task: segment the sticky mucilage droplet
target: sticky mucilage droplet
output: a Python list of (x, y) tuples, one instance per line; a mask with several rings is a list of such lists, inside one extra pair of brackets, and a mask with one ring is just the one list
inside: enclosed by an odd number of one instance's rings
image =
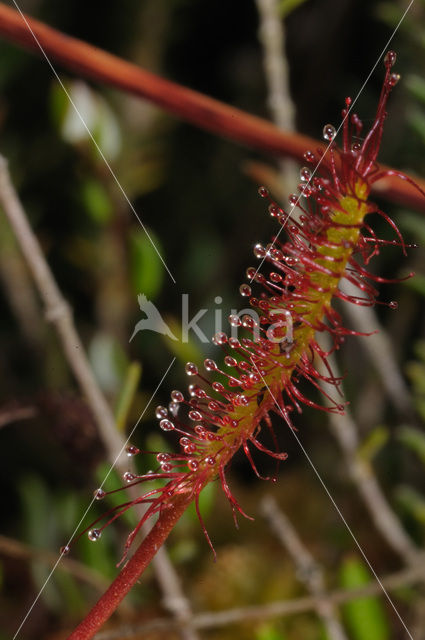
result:
[(328, 141), (332, 141), (336, 136), (336, 131), (335, 127), (331, 124), (326, 124), (323, 128), (323, 138)]

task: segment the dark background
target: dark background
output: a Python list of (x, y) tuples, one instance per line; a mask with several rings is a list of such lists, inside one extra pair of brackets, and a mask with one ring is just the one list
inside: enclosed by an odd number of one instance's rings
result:
[[(248, 160), (277, 167), (275, 159), (195, 128), (142, 101), (92, 82), (87, 83), (56, 67), (70, 92), (84, 92), (94, 114), (93, 131), (129, 198), (160, 249), (178, 284), (172, 284), (107, 170), (88, 139), (71, 140), (65, 129), (70, 117), (69, 107), (46, 62), (0, 39), (0, 150), (8, 159), (15, 184), (61, 289), (74, 310), (75, 320), (105, 394), (116, 405), (130, 361), (141, 363), (142, 375), (127, 422), (130, 431), (173, 356), (173, 344), (152, 333), (141, 333), (128, 342), (139, 315), (136, 294), (144, 291), (174, 328), (180, 319), (180, 293), (189, 293), (192, 314), (201, 308), (215, 309), (214, 297), (223, 297), (223, 317), (242, 304), (237, 290), (254, 258), (251, 249), (257, 241), (266, 242), (276, 228), (256, 190), (260, 184), (246, 172)], [(1, 219), (2, 287), (0, 291), (0, 397), (3, 408), (30, 406), (37, 410), (37, 418), (6, 425), (0, 432), (2, 499), (2, 533), (33, 546), (57, 551), (73, 529), (102, 476), (103, 449), (51, 328), (45, 325), (40, 304), (26, 275), (15, 264), (20, 262), (6, 223)], [(103, 48), (163, 76), (258, 115), (269, 117), (255, 2), (248, 0), (209, 3), (192, 0), (124, 0), (105, 3), (34, 1), (21, 3), (22, 10), (54, 27)], [(294, 441), (283, 426), (279, 438), (290, 455), (276, 487), (261, 485), (242, 457), (236, 459), (230, 476), (243, 508), (258, 516), (255, 524), (243, 522), (239, 532), (233, 531), (231, 514), (219, 491), (205, 505), (207, 525), (220, 557), (215, 566), (193, 516), (186, 517), (171, 544), (171, 553), (189, 594), (199, 609), (249, 604), (301, 594), (290, 563), (256, 511), (261, 492), (272, 490), (329, 574), (330, 585), (336, 587), (346, 554), (354, 553), (353, 544)], [(338, 124), (345, 95), (356, 96), (406, 6), (401, 2), (306, 0), (285, 19), (291, 95), (295, 106), (297, 130), (319, 139), (325, 122)], [(425, 500), (420, 491), (425, 476), (417, 455), (400, 446), (396, 430), (408, 420), (394, 410), (371, 361), (354, 337), (341, 354), (341, 368), (346, 374), (345, 389), (362, 438), (385, 435), (376, 452), (376, 469), (392, 504), (417, 542), (423, 542)], [(392, 97), (380, 160), (403, 170), (424, 175), (425, 97), (424, 3), (418, 0), (390, 45), (399, 53), (396, 69), (403, 76)], [(420, 275), (416, 283), (382, 286), (382, 299), (400, 301), (399, 312), (377, 307), (418, 410), (411, 426), (422, 429), (425, 381), (423, 305), (425, 266), (421, 247), (404, 258), (398, 249), (385, 249), (373, 264), (373, 271), (395, 279), (413, 268)], [(373, 529), (345, 473), (340, 454), (326, 428), (326, 415), (307, 411), (297, 421), (302, 440), (380, 573), (396, 569), (400, 565)], [(78, 618), (95, 595), (63, 572), (45, 593), (21, 633), (21, 638), (49, 637)], [(3, 572), (0, 639), (12, 635), (46, 575), (45, 564), (11, 559), (6, 552), (1, 557)], [(317, 638), (319, 625), (314, 615), (306, 615), (256, 628), (240, 626), (206, 634), (214, 638), (230, 637), (272, 639), (274, 631), (284, 638)], [(82, 539), (72, 551), (75, 557), (112, 577), (128, 528), (118, 524), (95, 548)], [(211, 356), (215, 347), (195, 341), (177, 353), (178, 361), (153, 404), (167, 404), (170, 389), (185, 387), (184, 361)], [(411, 242), (423, 243), (425, 228), (422, 216), (382, 202)], [(372, 122), (383, 75), (383, 64), (379, 64), (356, 107), (366, 126)], [(147, 448), (174, 446), (158, 436), (152, 408), (144, 418), (133, 441)], [(137, 593), (149, 612), (160, 613), (155, 583), (149, 575)], [(384, 611), (395, 637), (404, 637), (389, 610)], [(18, 293), (22, 312), (14, 311), (9, 288)], [(212, 310), (201, 325), (208, 336), (212, 333)], [(223, 511), (219, 528), (210, 510)], [(378, 234), (393, 237), (378, 220)], [(266, 472), (273, 468), (267, 459), (262, 461)], [(408, 612), (411, 603), (408, 599), (400, 605)], [(279, 553), (280, 571), (273, 563)]]

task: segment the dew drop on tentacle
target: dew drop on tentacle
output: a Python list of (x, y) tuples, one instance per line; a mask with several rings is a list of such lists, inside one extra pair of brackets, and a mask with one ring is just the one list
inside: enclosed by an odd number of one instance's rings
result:
[(284, 213), (280, 207), (278, 205), (274, 204), (270, 204), (268, 208), (269, 212), (272, 217), (278, 217)]
[(247, 284), (241, 284), (239, 288), (240, 293), (243, 297), (247, 297), (251, 296), (252, 292), (251, 287)]
[[(302, 197), (309, 198), (313, 192), (313, 191), (312, 187), (308, 184), (303, 182), (299, 184), (300, 196)], [(298, 233), (298, 228), (297, 231)]]
[(397, 301), (390, 301), (388, 305), (390, 309), (397, 310), (399, 305)]
[(247, 314), (245, 314), (242, 318), (242, 326), (247, 329), (253, 330), (257, 328), (258, 324), (251, 315)]
[(180, 403), (184, 401), (184, 397), (183, 393), (178, 390), (173, 390), (170, 395), (173, 402), (178, 403)]
[[(241, 325), (241, 321), (238, 315), (233, 314), (231, 315), (230, 315), (228, 319), (231, 326), (236, 327), (242, 326)], [(231, 339), (229, 339), (229, 344), (231, 344)]]
[(384, 64), (390, 68), (395, 64), (397, 56), (395, 52), (391, 50), (389, 50), (386, 54), (384, 58)]
[(235, 400), (235, 404), (238, 406), (246, 406), (250, 403), (249, 402), (248, 398), (244, 395), (240, 394), (242, 395), (238, 395)]
[(129, 483), (131, 483), (136, 478), (135, 474), (131, 473), (130, 471), (126, 471), (123, 475), (123, 478), (124, 482)]
[(336, 134), (336, 130), (334, 126), (331, 124), (326, 124), (323, 128), (323, 138), (326, 140), (331, 141), (335, 138)]
[(256, 244), (253, 251), (256, 258), (262, 258), (266, 256), (266, 251), (264, 247), (259, 243), (257, 244)]
[(400, 74), (393, 73), (389, 76), (388, 80), (388, 84), (390, 87), (394, 87), (399, 81), (401, 77)]
[(126, 453), (128, 457), (131, 457), (136, 455), (140, 453), (140, 449), (133, 445), (128, 445), (126, 448)]
[(315, 162), (316, 158), (314, 154), (311, 150), (308, 150), (304, 152), (303, 156), (306, 161), (311, 163)]
[(106, 492), (101, 488), (99, 488), (94, 491), (93, 495), (96, 500), (101, 500), (106, 496)]
[(90, 530), (89, 530), (87, 535), (90, 541), (94, 542), (100, 539), (101, 535), (101, 531), (98, 529), (92, 529)]
[(158, 453), (156, 457), (158, 462), (161, 464), (162, 463), (167, 462), (169, 461), (171, 457), (170, 454), (161, 452), (162, 453)]
[(187, 464), (188, 468), (192, 471), (197, 471), (199, 467), (199, 462), (196, 458), (192, 458), (190, 459), (189, 459)]
[(303, 167), (300, 171), (300, 180), (303, 182), (309, 182), (311, 178), (311, 170), (307, 167)]
[(165, 431), (170, 431), (174, 429), (175, 428), (173, 423), (169, 420), (167, 419), (162, 419), (159, 424), (160, 428)]
[(228, 339), (227, 335), (223, 332), (218, 332), (213, 336), (212, 341), (215, 345), (222, 345), (226, 343)]
[(211, 359), (206, 359), (204, 362), (204, 366), (207, 371), (212, 371), (217, 370), (217, 365), (215, 361)]
[(263, 186), (260, 186), (258, 189), (258, 191), (259, 195), (263, 198), (267, 198), (269, 196), (269, 192), (267, 188)]
[(185, 366), (185, 368), (186, 374), (192, 376), (192, 375), (196, 375), (198, 374), (198, 370), (197, 366), (193, 363), (191, 362), (187, 362)]
[(166, 408), (162, 406), (158, 406), (155, 411), (155, 415), (157, 419), (166, 418), (168, 414), (168, 412)]
[(176, 417), (178, 414), (180, 406), (180, 404), (176, 402), (170, 402), (168, 406), (168, 408), (173, 417)]
[(256, 270), (255, 267), (248, 267), (246, 270), (246, 275), (248, 279), (252, 281), (254, 278), (256, 274)]
[(68, 555), (70, 551), (70, 549), (69, 545), (65, 545), (61, 547), (60, 548), (60, 554), (63, 555)]

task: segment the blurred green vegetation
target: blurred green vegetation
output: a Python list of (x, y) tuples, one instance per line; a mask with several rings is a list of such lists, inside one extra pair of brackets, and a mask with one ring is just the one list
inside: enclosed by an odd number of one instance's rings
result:
[[(9, 159), (14, 182), (61, 289), (70, 304), (100, 386), (115, 409), (120, 429), (130, 432), (174, 355), (178, 359), (131, 441), (148, 451), (177, 449), (177, 442), (157, 433), (154, 405), (168, 403), (169, 390), (186, 386), (182, 363), (210, 356), (217, 350), (193, 336), (187, 345), (145, 330), (128, 341), (141, 314), (136, 295), (143, 292), (159, 309), (175, 336), (181, 333), (181, 293), (189, 293), (191, 317), (199, 308), (209, 309), (200, 324), (208, 338), (213, 332), (215, 313), (220, 306), (224, 321), (231, 309), (242, 306), (237, 292), (257, 241), (266, 242), (277, 229), (257, 194), (258, 184), (243, 171), (247, 160), (257, 160), (276, 168), (276, 160), (181, 123), (153, 105), (60, 70), (61, 78), (176, 281), (175, 286), (46, 62), (0, 40), (0, 152)], [(1, 429), (2, 533), (34, 547), (58, 551), (72, 532), (109, 467), (93, 423), (50, 327), (46, 326), (40, 304), (5, 221), (0, 216), (0, 250), (1, 406), (34, 406), (37, 418), (9, 424)], [(372, 579), (357, 558), (346, 559), (353, 543), (286, 428), (278, 436), (290, 459), (282, 465), (277, 486), (258, 482), (242, 455), (236, 456), (229, 477), (239, 502), (257, 522), (241, 521), (239, 531), (234, 530), (231, 512), (216, 482), (201, 493), (201, 511), (219, 557), (215, 565), (193, 509), (189, 509), (170, 540), (169, 552), (196, 609), (216, 610), (304, 595), (289, 559), (257, 512), (262, 492), (272, 491), (326, 571), (329, 588), (360, 585)], [(164, 76), (264, 117), (269, 117), (255, 2), (206, 3), (193, 0), (123, 0), (102, 5), (80, 1), (31, 0), (24, 9), (55, 27), (104, 48)], [(425, 225), (423, 215), (380, 203), (397, 221), (408, 242), (423, 245), (404, 258), (397, 249), (384, 249), (371, 268), (390, 279), (416, 270), (417, 279), (381, 287), (383, 300), (399, 299), (399, 311), (376, 310), (391, 339), (402, 372), (410, 383), (417, 417), (411, 424), (392, 407), (373, 368), (355, 339), (349, 339), (341, 354), (341, 369), (347, 372), (344, 386), (364, 444), (360, 453), (375, 469), (393, 506), (418, 545), (424, 541), (425, 363), (424, 351)], [(404, 3), (360, 0), (285, 0), (280, 3), (287, 31), (287, 55), (299, 131), (318, 138), (325, 122), (338, 123), (345, 95), (356, 95), (405, 8)], [(381, 160), (400, 169), (425, 175), (425, 1), (417, 0), (391, 45), (398, 53), (397, 70), (403, 77), (391, 100)], [(354, 488), (349, 485), (337, 446), (327, 432), (325, 416), (308, 410), (296, 419), (304, 443), (341, 509), (382, 574), (394, 570), (395, 559), (367, 520)], [(25, 640), (48, 638), (76, 620), (98, 593), (65, 571), (58, 568), (20, 635)], [(42, 560), (15, 559), (0, 551), (0, 638), (12, 636), (50, 570)], [(307, 640), (325, 637), (320, 621), (314, 613), (208, 631), (202, 636), (214, 639)], [(383, 599), (369, 598), (344, 606), (344, 619), (350, 640), (385, 640), (401, 631)], [(111, 579), (135, 515), (130, 513), (105, 531), (99, 544), (91, 544), (84, 535), (72, 548), (72, 557)], [(160, 616), (158, 588), (150, 571), (130, 599), (130, 605)], [(367, 126), (372, 120), (383, 74), (380, 65), (363, 91), (356, 109)], [(82, 529), (103, 512), (96, 502), (81, 525)], [(145, 472), (156, 465), (152, 455), (136, 461)], [(260, 456), (259, 466), (267, 473), (274, 471), (273, 462)], [(379, 219), (377, 235), (393, 237)], [(107, 499), (110, 508), (122, 501), (118, 492)], [(120, 478), (110, 475), (108, 489), (120, 486)]]

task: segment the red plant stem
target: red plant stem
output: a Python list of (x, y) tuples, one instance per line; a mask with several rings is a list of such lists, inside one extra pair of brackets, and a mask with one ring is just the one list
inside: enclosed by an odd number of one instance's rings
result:
[(192, 496), (184, 495), (175, 499), (169, 509), (165, 509), (161, 512), (157, 522), (130, 559), (123, 568), (107, 590), (98, 601), (84, 619), (69, 636), (67, 640), (89, 640), (109, 618), (126, 595), (138, 580), (168, 536), (171, 531), (189, 504), (192, 500)]
[[(0, 35), (33, 51), (41, 53), (34, 35), (48, 56), (79, 75), (109, 84), (125, 91), (147, 99), (189, 122), (221, 136), (279, 156), (288, 156), (302, 162), (305, 150), (325, 149), (323, 144), (306, 136), (282, 131), (270, 122), (195, 91), (159, 77), (98, 48), (62, 33), (34, 19), (26, 17), (27, 24), (17, 11), (0, 3)], [(374, 184), (375, 192), (390, 200), (425, 212), (425, 199), (410, 184), (391, 176)], [(425, 191), (425, 181), (415, 178), (415, 182)]]

